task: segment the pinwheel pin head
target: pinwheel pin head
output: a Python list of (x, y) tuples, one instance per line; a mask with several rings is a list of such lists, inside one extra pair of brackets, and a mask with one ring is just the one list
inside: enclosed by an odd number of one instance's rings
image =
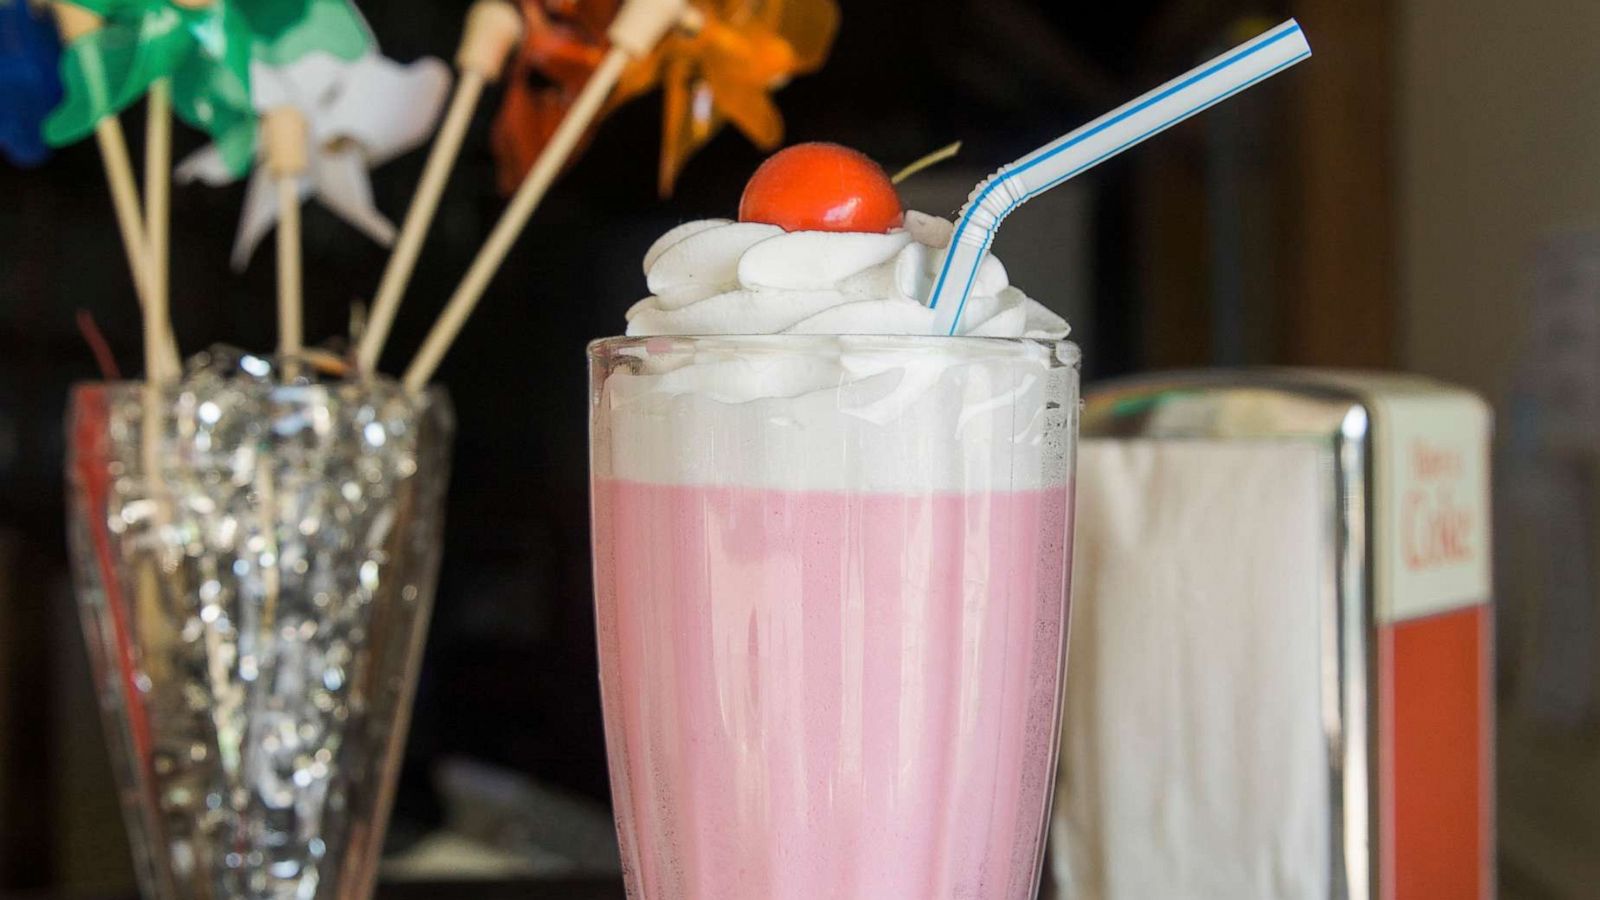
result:
[(53, 3), (53, 9), (63, 41), (69, 43), (97, 30), (104, 24), (102, 18), (94, 12), (77, 5), (65, 2)]
[(685, 0), (626, 0), (608, 30), (608, 39), (613, 46), (627, 51), (630, 56), (636, 59), (651, 53), (668, 33), (677, 26), (698, 30), (704, 23), (704, 15)]
[(524, 26), (521, 14), (508, 0), (478, 0), (469, 11), (456, 61), (460, 69), (478, 74), (486, 81), (497, 81), (512, 50), (522, 38)]
[(309, 131), (308, 124), (303, 114), (293, 107), (287, 106), (270, 110), (261, 117), (261, 149), (263, 162), (270, 174), (277, 178), (293, 178), (302, 175), (309, 167), (308, 141)]
[(885, 232), (904, 224), (904, 210), (892, 180), (874, 160), (855, 150), (834, 143), (808, 143), (790, 147), (773, 155), (757, 169), (746, 186), (739, 208), (739, 221), (777, 225), (788, 231)]

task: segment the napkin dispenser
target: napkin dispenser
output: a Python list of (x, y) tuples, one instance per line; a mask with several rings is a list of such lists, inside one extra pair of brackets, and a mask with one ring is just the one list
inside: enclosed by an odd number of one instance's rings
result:
[(1419, 377), (1262, 369), (1169, 375), (1110, 383), (1086, 394), (1079, 468), (1074, 606), (1051, 861), (1060, 894), (1073, 900), (1475, 900), (1492, 897), (1493, 835), (1489, 476), (1490, 411), (1474, 394)]

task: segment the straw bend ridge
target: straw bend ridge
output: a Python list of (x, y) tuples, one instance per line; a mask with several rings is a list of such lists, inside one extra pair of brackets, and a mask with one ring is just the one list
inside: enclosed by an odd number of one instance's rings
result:
[(980, 266), (1002, 221), (1021, 204), (1094, 166), (1309, 57), (1312, 53), (1300, 25), (1292, 19), (1001, 169), (975, 188), (958, 221), (928, 303), (935, 312), (935, 334), (957, 334), (960, 319)]

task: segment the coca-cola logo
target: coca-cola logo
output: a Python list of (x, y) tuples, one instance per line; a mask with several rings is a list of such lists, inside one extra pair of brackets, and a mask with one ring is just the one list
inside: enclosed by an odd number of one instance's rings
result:
[(1477, 528), (1472, 508), (1462, 495), (1465, 461), (1460, 451), (1418, 440), (1407, 449), (1411, 482), (1402, 499), (1401, 520), (1404, 562), (1410, 570), (1423, 570), (1470, 561), (1474, 555), (1473, 543)]

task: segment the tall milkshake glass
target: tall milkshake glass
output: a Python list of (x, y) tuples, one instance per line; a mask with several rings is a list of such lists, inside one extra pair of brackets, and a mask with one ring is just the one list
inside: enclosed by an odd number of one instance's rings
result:
[(778, 336), (615, 338), (591, 345), (592, 456), (599, 649), (612, 786), (629, 894), (641, 900), (941, 900), (1022, 900), (1036, 892), (1057, 744), (1067, 613), (1078, 396), (1077, 349), (1069, 343), (1031, 339), (782, 335)]

